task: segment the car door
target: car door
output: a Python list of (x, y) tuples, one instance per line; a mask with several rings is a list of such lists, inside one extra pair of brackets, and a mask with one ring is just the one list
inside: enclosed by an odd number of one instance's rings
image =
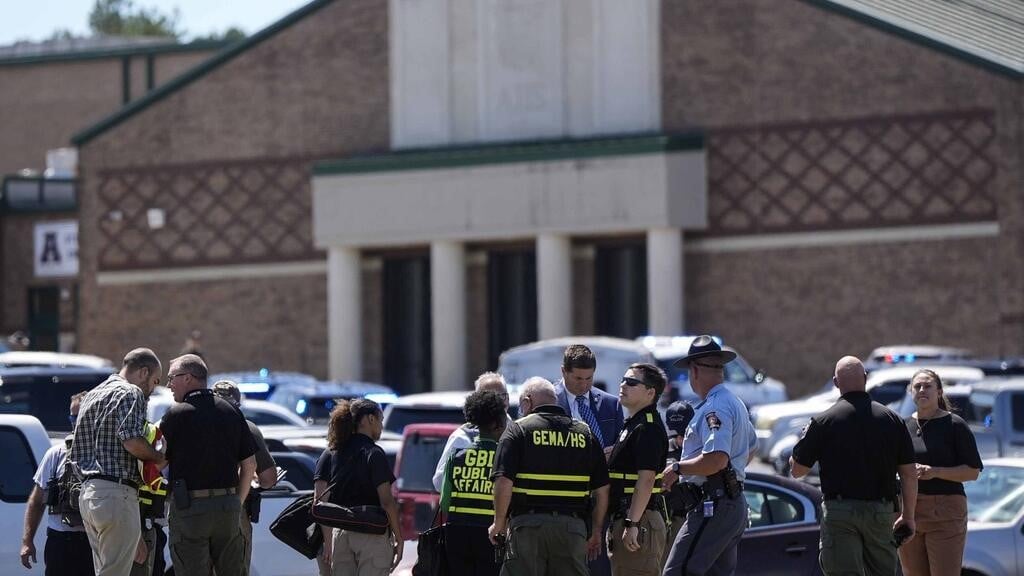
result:
[(820, 530), (811, 501), (798, 493), (761, 482), (746, 482), (743, 493), (749, 509), (750, 523), (739, 544), (737, 574), (769, 576), (821, 575), (818, 563), (818, 546)]

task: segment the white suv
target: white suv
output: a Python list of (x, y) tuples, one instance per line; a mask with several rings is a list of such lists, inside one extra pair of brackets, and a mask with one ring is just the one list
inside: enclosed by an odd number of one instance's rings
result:
[[(759, 405), (786, 401), (788, 398), (785, 385), (777, 380), (765, 377), (763, 373), (756, 370), (737, 352), (737, 358), (725, 365), (724, 384), (745, 403), (748, 408)], [(675, 361), (687, 355), (691, 343), (697, 336), (645, 336), (636, 341), (648, 348), (654, 356), (658, 365), (665, 371), (669, 381), (678, 391), (682, 400), (692, 402), (698, 399), (689, 383), (687, 370), (672, 366)], [(724, 345), (724, 349), (736, 350)], [(718, 339), (719, 345), (724, 344)]]

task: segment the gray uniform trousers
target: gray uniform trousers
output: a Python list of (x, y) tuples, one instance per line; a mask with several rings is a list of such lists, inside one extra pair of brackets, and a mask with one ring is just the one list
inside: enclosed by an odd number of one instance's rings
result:
[(176, 574), (195, 576), (210, 574), (211, 568), (215, 568), (218, 576), (249, 576), (249, 567), (243, 564), (245, 543), (239, 520), (241, 502), (236, 494), (204, 498), (192, 498), (191, 505), (185, 509), (179, 509), (172, 500), (168, 517), (171, 558)]
[(714, 502), (713, 517), (704, 518), (703, 505), (699, 505), (687, 515), (686, 520), (673, 543), (664, 568), (663, 576), (686, 576), (695, 575), (725, 576), (734, 574), (737, 563), (737, 550), (741, 536), (748, 524), (748, 508), (744, 497), (740, 495), (734, 498), (723, 497)]

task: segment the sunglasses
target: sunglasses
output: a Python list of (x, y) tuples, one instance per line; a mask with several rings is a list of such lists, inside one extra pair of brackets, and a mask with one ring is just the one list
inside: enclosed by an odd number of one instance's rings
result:
[(647, 386), (645, 382), (641, 380), (629, 377), (623, 377), (622, 382), (621, 380), (621, 385), (629, 386), (631, 387), (640, 385)]

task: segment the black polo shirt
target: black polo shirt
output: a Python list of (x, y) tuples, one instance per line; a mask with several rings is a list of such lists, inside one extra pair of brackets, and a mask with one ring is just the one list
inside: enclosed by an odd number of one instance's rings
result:
[(897, 466), (914, 463), (914, 450), (907, 428), (897, 414), (877, 402), (873, 402), (866, 392), (859, 391), (845, 394), (828, 410), (812, 418), (801, 439), (793, 449), (794, 461), (808, 467), (820, 462), (821, 488), (825, 499), (837, 498), (875, 501), (885, 499), (894, 501), (897, 487)]
[(167, 444), (166, 456), (169, 462), (171, 484), (180, 479), (184, 480), (188, 490), (238, 487), (239, 481), (239, 463), (256, 453), (257, 445), (241, 412), (230, 403), (206, 388), (189, 392), (185, 396), (183, 402), (174, 404), (163, 417), (160, 427)]
[(395, 478), (382, 448), (376, 445), (372, 439), (362, 433), (354, 433), (341, 450), (325, 450), (317, 462), (313, 480), (322, 480), (335, 485), (330, 491), (329, 502), (343, 506), (380, 505), (377, 489), (383, 483), (394, 483)]
[[(636, 474), (641, 470), (650, 470), (658, 474), (665, 468), (668, 454), (668, 441), (666, 429), (654, 403), (633, 415), (626, 421), (609, 457), (608, 466), (612, 480), (611, 485), (610, 502), (613, 507), (618, 505), (620, 498), (627, 496), (623, 492), (623, 485), (630, 487), (635, 485), (636, 480), (627, 478), (622, 482), (618, 481), (617, 473)], [(661, 482), (656, 482), (655, 487), (659, 487)]]

